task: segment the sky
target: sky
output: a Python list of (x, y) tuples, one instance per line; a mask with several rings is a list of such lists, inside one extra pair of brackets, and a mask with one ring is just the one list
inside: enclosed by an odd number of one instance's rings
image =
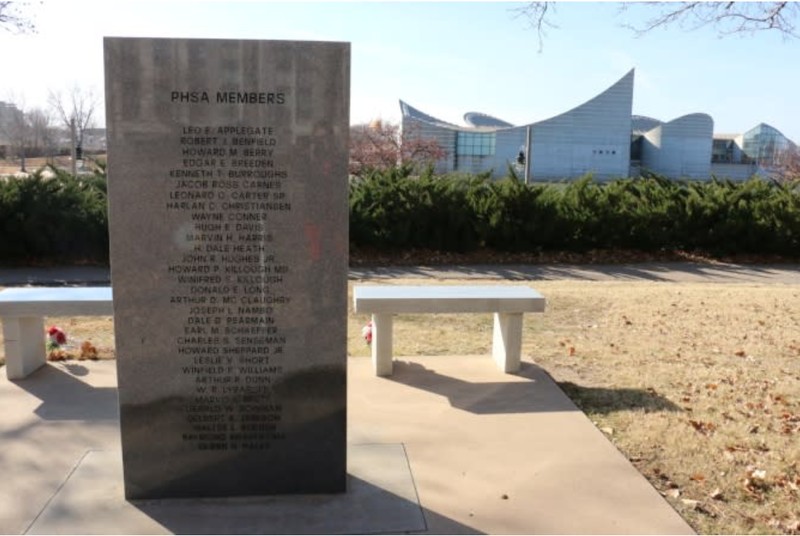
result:
[(658, 8), (642, 2), (621, 13), (616, 2), (560, 2), (549, 20), (557, 27), (548, 29), (541, 48), (536, 31), (514, 10), (525, 3), (497, 2), (292, 2), (189, 0), (45, 0), (30, 3), (25, 9), (37, 26), (36, 34), (22, 35), (0, 30), (0, 55), (3, 59), (0, 100), (22, 103), (25, 108), (46, 107), (48, 90), (63, 91), (75, 85), (98, 95), (97, 126), (104, 126), (102, 36), (346, 41), (351, 43), (351, 124), (364, 123), (377, 118), (398, 123), (400, 99), (432, 116), (463, 125), (463, 114), (474, 110), (520, 125), (547, 119), (582, 104), (615, 83), (631, 69), (635, 69), (633, 113), (668, 121), (689, 113), (708, 113), (714, 120), (714, 133), (740, 134), (764, 121), (800, 143), (800, 67), (800, 39), (787, 39), (777, 33), (765, 32), (721, 37), (715, 29), (688, 30), (677, 26), (637, 35), (624, 24), (635, 24), (655, 15)]

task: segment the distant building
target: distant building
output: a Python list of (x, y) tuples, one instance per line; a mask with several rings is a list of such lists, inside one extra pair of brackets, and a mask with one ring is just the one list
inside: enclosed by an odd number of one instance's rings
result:
[[(13, 139), (15, 130), (18, 126), (22, 117), (22, 112), (14, 104), (0, 101), (0, 157), (11, 154), (14, 148), (15, 140)], [(104, 153), (106, 149), (106, 128), (89, 128), (84, 131), (83, 150), (88, 153)], [(50, 128), (53, 133), (51, 143), (55, 147), (44, 147), (48, 151), (54, 150), (69, 151), (71, 144), (70, 132), (66, 129), (55, 126)]]
[(741, 138), (741, 151), (746, 158), (754, 163), (758, 170), (768, 174), (780, 166), (788, 151), (794, 150), (798, 147), (773, 126), (762, 123), (743, 134)]
[(106, 128), (89, 128), (84, 131), (83, 151), (90, 153), (105, 153), (107, 149), (107, 145)]
[(14, 136), (15, 124), (18, 120), (18, 117), (21, 112), (14, 104), (0, 101), (0, 157), (5, 157), (11, 155), (14, 149), (15, 142), (13, 138)]
[(510, 166), (520, 175), (532, 181), (546, 181), (575, 178), (590, 173), (599, 180), (638, 175), (648, 171), (669, 177), (705, 180), (713, 176), (744, 179), (778, 164), (782, 152), (795, 145), (772, 126), (761, 124), (740, 136), (713, 135), (713, 118), (703, 113), (689, 114), (667, 122), (646, 116), (632, 115), (634, 69), (613, 85), (587, 102), (553, 118), (519, 127), (484, 113), (470, 112), (464, 115), (465, 127), (438, 120), (400, 100), (403, 136), (435, 139), (445, 152), (445, 156), (436, 162), (435, 169), (439, 173), (460, 172), (476, 173), (489, 171), (493, 177), (505, 177)]

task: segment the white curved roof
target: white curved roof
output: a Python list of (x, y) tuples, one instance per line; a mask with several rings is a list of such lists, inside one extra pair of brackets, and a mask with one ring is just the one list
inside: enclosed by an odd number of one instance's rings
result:
[[(612, 108), (626, 107), (628, 116), (630, 119), (630, 106), (632, 101), (634, 70), (632, 69), (611, 86), (599, 94), (585, 102), (563, 113), (550, 118), (523, 126), (547, 125), (553, 122), (560, 122), (569, 117), (578, 117), (582, 115), (600, 113), (605, 109)], [(498, 130), (504, 128), (514, 128), (511, 124), (488, 115), (476, 112), (468, 112), (464, 117), (471, 127), (486, 130)], [(462, 130), (466, 128), (438, 119), (419, 110), (400, 100), (402, 116), (440, 126)]]
[(457, 125), (444, 121), (427, 114), (412, 106), (402, 100), (399, 101), (403, 116), (426, 122), (443, 126), (447, 126), (457, 128), (462, 128)]
[(632, 115), (631, 120), (633, 133), (638, 134), (642, 134), (664, 123), (656, 118), (640, 115)]
[(478, 112), (467, 112), (464, 116), (464, 121), (469, 125), (475, 127), (493, 127), (502, 128), (513, 127), (514, 125), (505, 121), (490, 115)]

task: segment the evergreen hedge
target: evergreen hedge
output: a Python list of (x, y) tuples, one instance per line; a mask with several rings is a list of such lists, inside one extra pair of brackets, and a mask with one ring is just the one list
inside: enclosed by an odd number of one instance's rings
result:
[(592, 249), (631, 249), (643, 251), (677, 250), (700, 251), (712, 254), (766, 254), (798, 257), (800, 242), (800, 183), (777, 183), (755, 178), (742, 183), (713, 179), (706, 182), (677, 181), (654, 175), (599, 183), (590, 176), (561, 184), (524, 184), (512, 175), (497, 182), (486, 176), (449, 175), (437, 177), (427, 174), (415, 178), (405, 169), (386, 172), (374, 172), (351, 182), (350, 193), (351, 244), (356, 247), (387, 248), (426, 248), (444, 251), (464, 251), (480, 247), (503, 251), (586, 251)]
[(107, 263), (108, 253), (107, 193), (104, 168), (91, 175), (75, 177), (62, 170), (50, 168), (54, 175), (51, 179), (44, 176), (43, 170), (36, 171), (28, 177), (0, 179), (0, 264), (15, 264), (99, 262)]
[[(525, 184), (512, 175), (500, 181), (485, 175), (434, 175), (429, 171), (414, 177), (410, 168), (401, 167), (383, 171), (372, 171), (350, 181), (350, 246), (380, 250), (425, 249), (463, 253), (480, 248), (511, 252), (570, 251), (623, 248), (643, 251), (684, 250), (713, 254), (766, 254), (797, 258), (800, 247), (800, 183), (776, 183), (757, 178), (741, 183), (713, 179), (707, 182), (672, 181), (656, 175), (597, 183), (591, 176), (558, 184)], [(41, 170), (26, 178), (0, 179), (0, 264), (108, 262), (108, 242), (105, 168), (101, 166), (93, 175), (75, 177), (53, 168), (54, 178), (45, 178)]]

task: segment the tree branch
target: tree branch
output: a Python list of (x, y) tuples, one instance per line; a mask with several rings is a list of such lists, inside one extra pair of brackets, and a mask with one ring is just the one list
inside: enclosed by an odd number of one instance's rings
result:
[(22, 14), (19, 8), (20, 5), (28, 5), (27, 2), (20, 3), (8, 0), (0, 0), (0, 27), (10, 32), (17, 33), (33, 33), (37, 30), (32, 20)]
[[(714, 1), (672, 2), (626, 2), (621, 5), (620, 12), (626, 11), (633, 7), (647, 9), (661, 9), (659, 14), (646, 20), (640, 26), (626, 23), (622, 26), (632, 30), (638, 38), (658, 28), (678, 25), (685, 29), (695, 30), (708, 25), (716, 28), (720, 36), (742, 33), (753, 33), (763, 31), (776, 31), (786, 38), (800, 38), (795, 29), (795, 22), (800, 15), (800, 2), (782, 0), (771, 2), (742, 2), (736, 1), (718, 2)], [(555, 2), (530, 2), (511, 11), (517, 12), (515, 18), (524, 17), (537, 33), (540, 53), (543, 48), (543, 42), (547, 28), (558, 28), (550, 22), (550, 17), (555, 10)]]
[(527, 20), (531, 28), (535, 29), (537, 33), (539, 44), (538, 52), (542, 52), (543, 48), (543, 41), (547, 34), (547, 28), (557, 28), (557, 26), (550, 22), (549, 15), (555, 12), (555, 2), (546, 2), (531, 2), (521, 7), (510, 10), (516, 13), (515, 18), (523, 17)]
[[(771, 30), (780, 32), (784, 37), (799, 37), (795, 32), (794, 20), (800, 13), (800, 4), (786, 1), (772, 2), (731, 2), (726, 3), (716, 2), (659, 2), (646, 4), (647, 8), (656, 7), (662, 9), (660, 14), (647, 20), (641, 26), (625, 25), (641, 36), (655, 29), (676, 24), (694, 30), (707, 26), (716, 27), (720, 36)], [(632, 5), (625, 3), (623, 10)]]

